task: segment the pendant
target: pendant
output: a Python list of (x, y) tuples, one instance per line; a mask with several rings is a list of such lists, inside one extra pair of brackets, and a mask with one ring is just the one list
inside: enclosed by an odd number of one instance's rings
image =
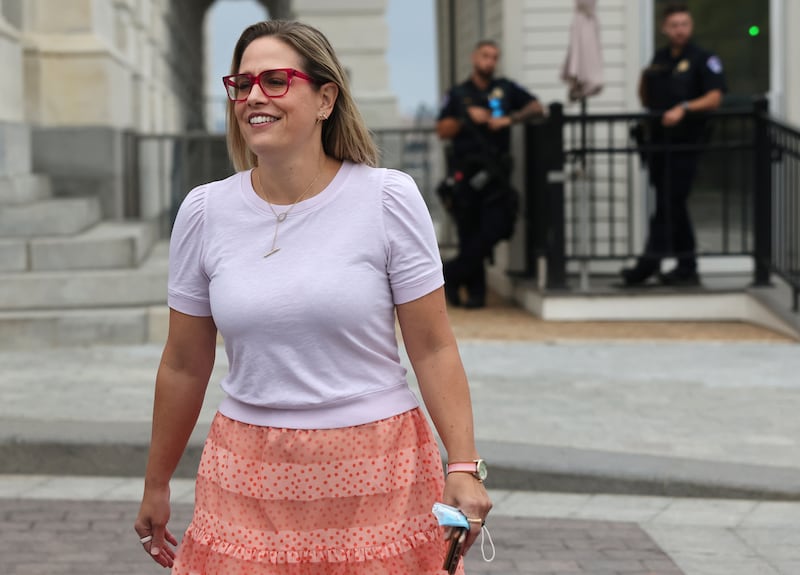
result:
[(277, 219), (276, 217), (278, 223), (282, 223), (286, 218), (288, 213), (288, 211), (277, 215)]
[(279, 251), (280, 251), (280, 248), (278, 247), (274, 247), (276, 248), (273, 248), (267, 253), (262, 257), (266, 258), (274, 254)]

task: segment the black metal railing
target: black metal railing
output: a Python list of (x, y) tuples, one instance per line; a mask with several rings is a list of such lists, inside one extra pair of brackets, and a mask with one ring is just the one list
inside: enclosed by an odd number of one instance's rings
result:
[[(552, 104), (547, 122), (527, 126), (525, 151), (527, 216), (526, 265), (527, 275), (537, 275), (546, 269), (546, 286), (557, 289), (567, 287), (567, 266), (579, 267), (583, 279), (596, 262), (633, 259), (640, 254), (654, 200), (645, 166), (656, 161), (664, 165), (662, 183), (668, 190), (671, 178), (677, 177), (670, 166), (690, 154), (699, 160), (689, 205), (697, 237), (697, 256), (745, 256), (753, 258), (753, 284), (768, 285), (771, 273), (777, 274), (793, 287), (795, 308), (800, 285), (798, 251), (800, 247), (799, 157), (800, 133), (768, 117), (766, 100), (758, 100), (752, 107), (721, 110), (707, 116), (701, 139), (671, 137), (671, 130), (663, 130), (660, 138), (650, 139), (641, 133), (651, 127), (656, 116), (644, 113), (618, 114), (564, 115), (562, 105)], [(669, 244), (659, 255), (665, 257), (681, 255)]]
[(795, 312), (800, 311), (800, 131), (763, 115), (759, 118), (762, 135), (763, 148), (761, 150), (764, 168), (763, 179), (769, 182), (769, 187), (760, 189), (771, 190), (763, 200), (763, 222), (759, 230), (763, 237), (759, 240), (765, 245), (759, 265), (765, 276), (771, 271), (780, 277), (792, 287), (793, 308)]
[[(169, 235), (179, 205), (192, 188), (207, 182), (226, 178), (234, 172), (228, 156), (224, 134), (201, 132), (190, 132), (175, 134), (129, 134), (126, 140), (125, 201), (127, 217), (159, 221), (162, 237)], [(435, 194), (435, 188), (442, 175), (441, 146), (432, 126), (373, 130), (373, 135), (380, 152), (380, 164), (385, 167), (400, 169), (412, 175), (417, 183), (435, 222), (440, 241), (444, 245), (452, 241), (449, 222)]]
[(179, 134), (129, 134), (126, 139), (125, 194), (125, 205), (126, 217), (158, 222), (162, 237), (168, 237), (179, 205), (191, 189), (206, 182), (223, 179), (234, 172), (229, 160), (224, 135), (201, 132), (187, 132)]
[[(701, 154), (690, 207), (697, 233), (698, 256), (745, 256), (753, 259), (753, 284), (768, 285), (773, 273), (789, 284), (793, 291), (793, 306), (797, 311), (800, 287), (800, 132), (769, 117), (765, 101), (759, 101), (752, 108), (717, 111), (708, 119), (709, 135), (701, 143), (689, 146), (667, 143), (649, 144), (636, 141), (637, 129), (651, 119), (647, 114), (611, 114), (565, 115), (560, 104), (551, 105), (547, 121), (526, 126), (524, 156), (519, 163), (525, 171), (525, 268), (522, 273), (531, 276), (544, 275), (547, 288), (558, 289), (568, 287), (568, 269), (579, 267), (583, 278), (599, 262), (622, 261), (639, 255), (652, 200), (643, 164), (658, 154), (667, 155), (688, 151)], [(164, 237), (168, 236), (177, 207), (192, 187), (233, 174), (222, 134), (185, 133), (181, 134), (131, 135), (126, 139), (126, 216), (160, 221)], [(432, 126), (376, 130), (372, 131), (381, 152), (381, 165), (406, 171), (414, 177), (431, 212), (442, 247), (453, 244), (453, 228), (434, 191), (443, 174), (442, 148)]]

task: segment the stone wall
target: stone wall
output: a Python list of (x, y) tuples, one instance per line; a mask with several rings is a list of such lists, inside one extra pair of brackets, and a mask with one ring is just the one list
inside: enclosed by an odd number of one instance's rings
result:
[(342, 64), (348, 71), (354, 96), (369, 128), (396, 127), (399, 121), (396, 96), (390, 91), (386, 58), (389, 34), (385, 16), (387, 0), (341, 0), (334, 2), (327, 0), (294, 0), (292, 4), (293, 15), (298, 19), (319, 28), (328, 38), (335, 50)]
[[(32, 134), (28, 139), (33, 171), (49, 176), (55, 196), (99, 196), (104, 217), (115, 219), (139, 215), (126, 212), (124, 171), (126, 133), (176, 133), (203, 128), (202, 76), (203, 72), (203, 19), (210, 0), (2, 0), (3, 14), (13, 14), (17, 29), (0, 18), (0, 58), (6, 69), (16, 69), (18, 92), (4, 90), (0, 98), (0, 119), (17, 117)], [(153, 205), (154, 198), (140, 198), (138, 205)]]

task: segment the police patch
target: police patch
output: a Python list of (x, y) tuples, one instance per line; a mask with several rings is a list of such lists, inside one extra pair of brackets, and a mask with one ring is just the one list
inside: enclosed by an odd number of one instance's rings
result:
[(716, 55), (712, 55), (707, 61), (707, 66), (713, 73), (718, 74), (722, 73), (723, 67), (721, 61)]
[(490, 92), (489, 97), (491, 99), (500, 99), (504, 96), (504, 92), (502, 88), (503, 87), (497, 86)]

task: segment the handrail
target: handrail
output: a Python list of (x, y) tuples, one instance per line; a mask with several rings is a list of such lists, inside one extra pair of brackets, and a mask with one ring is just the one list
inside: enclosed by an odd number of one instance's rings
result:
[[(561, 104), (552, 104), (546, 121), (526, 126), (525, 160), (528, 216), (524, 273), (535, 278), (544, 268), (548, 271), (542, 285), (553, 290), (568, 287), (566, 269), (570, 262), (580, 263), (582, 288), (588, 263), (612, 260), (625, 261), (641, 252), (638, 222), (646, 221), (641, 163), (656, 154), (670, 156), (690, 151), (702, 151), (701, 177), (694, 195), (704, 199), (706, 222), (698, 255), (751, 256), (755, 263), (753, 280), (756, 285), (768, 285), (771, 273), (779, 276), (792, 286), (796, 310), (800, 291), (800, 130), (770, 116), (765, 100), (754, 100), (753, 107), (732, 106), (706, 114), (707, 124), (715, 128), (711, 141), (677, 144), (636, 142), (630, 128), (660, 116), (646, 111), (619, 113), (565, 114)], [(717, 164), (716, 175), (707, 171)], [(669, 168), (665, 169), (665, 178), (671, 177)]]

